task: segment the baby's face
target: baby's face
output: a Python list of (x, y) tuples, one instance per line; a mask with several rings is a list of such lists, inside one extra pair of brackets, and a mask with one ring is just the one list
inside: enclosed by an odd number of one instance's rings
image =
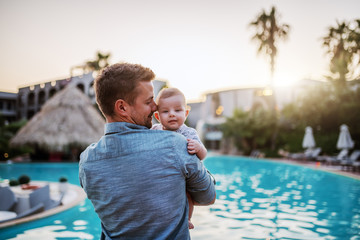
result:
[(163, 126), (164, 130), (176, 131), (178, 129), (182, 126), (187, 116), (186, 108), (185, 106), (185, 102), (182, 96), (178, 95), (174, 95), (176, 96), (167, 97), (169, 98), (160, 99), (158, 103), (158, 110), (160, 121)]

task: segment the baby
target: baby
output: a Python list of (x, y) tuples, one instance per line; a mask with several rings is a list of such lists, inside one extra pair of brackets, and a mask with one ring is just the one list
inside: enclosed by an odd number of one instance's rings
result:
[[(153, 125), (152, 129), (159, 130), (167, 130), (176, 132), (181, 134), (186, 137), (188, 142), (187, 149), (190, 154), (195, 154), (201, 161), (206, 157), (207, 151), (203, 144), (201, 142), (196, 130), (185, 125), (184, 123), (189, 113), (189, 108), (187, 107), (185, 97), (181, 91), (175, 88), (165, 88), (160, 91), (157, 97), (156, 102), (158, 106), (158, 111), (154, 113), (155, 118), (162, 124), (157, 124)], [(195, 227), (191, 222), (192, 212), (193, 214), (194, 203), (191, 198), (189, 194), (187, 193), (188, 200), (189, 204), (189, 229), (193, 229)]]

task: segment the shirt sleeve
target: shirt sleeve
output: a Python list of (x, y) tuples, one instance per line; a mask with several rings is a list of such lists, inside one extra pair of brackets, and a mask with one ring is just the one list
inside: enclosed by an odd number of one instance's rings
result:
[(189, 193), (194, 201), (198, 202), (200, 204), (208, 204), (212, 202), (216, 195), (214, 182), (211, 176), (205, 167), (202, 161), (197, 158), (196, 155), (192, 155), (188, 154), (187, 149), (187, 145), (186, 141), (180, 141), (179, 145), (176, 149), (178, 154), (182, 170), (183, 171), (186, 183), (186, 189)]

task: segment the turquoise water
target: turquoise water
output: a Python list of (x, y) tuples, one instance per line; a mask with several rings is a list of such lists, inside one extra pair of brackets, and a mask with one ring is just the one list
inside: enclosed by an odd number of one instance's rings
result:
[[(205, 164), (217, 179), (217, 200), (214, 205), (206, 207), (195, 207), (193, 219), (196, 228), (190, 232), (193, 239), (267, 239), (360, 239), (360, 181), (350, 178), (303, 167), (262, 160), (258, 160), (236, 157), (207, 157)], [(86, 200), (78, 206), (59, 214), (36, 221), (0, 230), (0, 239), (99, 239), (100, 233), (100, 222), (97, 217), (90, 202)], [(50, 163), (52, 164), (16, 164), (10, 165), (0, 164), (0, 177), (5, 178), (17, 177), (25, 173), (35, 180), (57, 181), (59, 177), (64, 175), (68, 177), (70, 183), (78, 185), (78, 175), (77, 164)]]

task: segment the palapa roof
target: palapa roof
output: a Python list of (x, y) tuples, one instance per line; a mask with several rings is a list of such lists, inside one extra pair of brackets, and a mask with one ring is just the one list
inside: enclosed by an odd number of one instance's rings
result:
[(89, 98), (85, 95), (74, 85), (68, 85), (67, 87), (56, 94), (44, 104), (40, 112), (33, 116), (29, 122), (23, 127), (18, 132), (11, 140), (10, 144), (13, 146), (24, 145), (37, 146), (52, 151), (61, 151), (66, 150), (69, 145), (85, 147), (94, 142), (97, 142), (104, 133), (104, 128), (105, 120), (92, 104)]

